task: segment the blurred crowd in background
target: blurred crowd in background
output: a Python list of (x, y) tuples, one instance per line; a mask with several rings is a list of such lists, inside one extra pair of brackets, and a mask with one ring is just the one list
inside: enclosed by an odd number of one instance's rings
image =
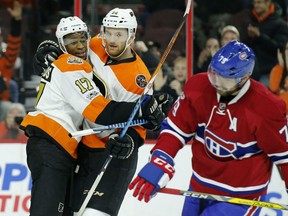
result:
[[(288, 0), (223, 0), (219, 1), (203, 0), (193, 0), (193, 70), (187, 72), (186, 39), (185, 26), (181, 31), (173, 48), (155, 81), (154, 86), (155, 92), (167, 92), (173, 96), (175, 101), (180, 94), (183, 86), (187, 79), (187, 74), (194, 74), (206, 71), (212, 57), (219, 48), (231, 40), (236, 39), (241, 41), (252, 47), (256, 55), (256, 65), (252, 77), (261, 82), (268, 88), (288, 103), (288, 68), (287, 64), (288, 58)], [(38, 45), (44, 40), (49, 39), (57, 42), (55, 36), (56, 26), (60, 19), (74, 14), (74, 0), (22, 0), (22, 15), (20, 20), (16, 20), (20, 25), (18, 30), (14, 22), (15, 18), (7, 8), (8, 3), (14, 1), (0, 0), (0, 95), (0, 140), (11, 139), (24, 139), (17, 126), (17, 121), (21, 121), (26, 112), (33, 110), (38, 85), (40, 77), (33, 74), (32, 60)], [(114, 7), (130, 8), (135, 12), (138, 22), (137, 36), (133, 47), (141, 57), (152, 74), (155, 69), (162, 55), (180, 22), (186, 7), (185, 0), (103, 0), (82, 0), (82, 6), (83, 20), (88, 24), (93, 36), (99, 32), (103, 16)], [(153, 139), (157, 137), (157, 132), (150, 132), (147, 137)], [(20, 44), (18, 54), (16, 50), (16, 42)], [(9, 90), (9, 96), (4, 98), (3, 94)], [(4, 69), (8, 71), (9, 76), (5, 77)], [(1, 59), (7, 59), (6, 63), (1, 63)], [(9, 48), (9, 41), (15, 47)], [(8, 53), (9, 49), (16, 52)], [(9, 38), (12, 33), (15, 37)]]

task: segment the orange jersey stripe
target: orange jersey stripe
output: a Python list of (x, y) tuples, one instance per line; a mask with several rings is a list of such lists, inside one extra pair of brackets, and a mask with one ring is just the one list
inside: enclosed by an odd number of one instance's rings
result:
[(85, 108), (82, 114), (83, 116), (91, 121), (96, 122), (94, 121), (98, 118), (95, 119), (95, 115), (97, 117), (102, 113), (105, 108), (105, 107), (112, 101), (105, 98), (101, 95), (98, 96), (92, 100), (90, 104)]
[(55, 121), (46, 116), (42, 114), (37, 114), (39, 115), (33, 116), (28, 114), (24, 119), (21, 124), (21, 126), (26, 127), (29, 125), (33, 125), (43, 130), (65, 149), (73, 158), (77, 158), (77, 154), (76, 150), (78, 145), (78, 141), (74, 138), (69, 138), (69, 133), (65, 128)]

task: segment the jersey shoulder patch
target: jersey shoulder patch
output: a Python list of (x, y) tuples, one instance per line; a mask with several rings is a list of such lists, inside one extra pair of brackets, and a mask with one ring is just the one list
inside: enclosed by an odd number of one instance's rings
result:
[(92, 68), (90, 64), (86, 61), (78, 57), (74, 56), (70, 54), (62, 54), (57, 60), (53, 62), (56, 67), (62, 72), (72, 72), (80, 70), (90, 73), (92, 70)]

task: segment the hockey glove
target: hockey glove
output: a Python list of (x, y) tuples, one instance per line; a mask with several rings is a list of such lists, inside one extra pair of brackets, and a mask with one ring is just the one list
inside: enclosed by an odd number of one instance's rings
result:
[(166, 116), (167, 116), (173, 104), (173, 97), (167, 93), (157, 93), (159, 94), (155, 94), (154, 96), (156, 100), (157, 101), (160, 108), (165, 115)]
[(33, 59), (33, 63), (34, 73), (39, 76), (43, 74), (45, 71), (51, 64), (54, 61), (62, 54), (62, 52), (58, 45), (58, 44), (53, 41), (49, 40), (45, 40), (39, 45)]
[(165, 118), (165, 116), (164, 114), (158, 105), (157, 101), (154, 97), (154, 96), (149, 95), (145, 95), (144, 99), (141, 104), (141, 107), (139, 111), (139, 117), (141, 117), (145, 118), (148, 122), (148, 123), (142, 126), (146, 128), (147, 129), (152, 130), (156, 130), (160, 128), (162, 122)]
[(110, 156), (111, 154), (114, 158), (121, 159), (128, 159), (132, 154), (135, 148), (135, 145), (133, 140), (132, 137), (127, 134), (125, 134), (125, 136), (121, 138), (118, 133), (113, 133), (109, 136), (109, 140), (106, 143), (106, 151)]
[(173, 176), (175, 172), (173, 159), (171, 156), (160, 150), (156, 150), (152, 153), (150, 162), (145, 165), (138, 174), (138, 175), (130, 184), (128, 188), (132, 191), (134, 188), (133, 196), (136, 197), (138, 196), (138, 200), (140, 201), (144, 198), (144, 202), (149, 202), (152, 196), (156, 194), (159, 189), (165, 187), (169, 181)]

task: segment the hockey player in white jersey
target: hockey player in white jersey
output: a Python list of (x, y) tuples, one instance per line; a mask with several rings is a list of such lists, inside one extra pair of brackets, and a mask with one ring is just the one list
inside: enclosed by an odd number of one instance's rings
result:
[[(69, 198), (71, 177), (74, 170), (75, 162), (77, 155), (77, 149), (80, 138), (73, 138), (69, 137), (69, 133), (79, 130), (82, 124), (84, 117), (92, 122), (104, 125), (126, 121), (136, 104), (132, 102), (117, 102), (110, 99), (106, 99), (92, 80), (93, 76), (92, 68), (86, 60), (88, 55), (88, 46), (90, 38), (86, 24), (77, 17), (68, 17), (60, 20), (56, 33), (61, 49), (63, 53), (42, 75), (35, 107), (36, 111), (28, 113), (22, 122), (21, 127), (29, 138), (27, 145), (27, 162), (33, 179), (30, 214), (32, 216), (71, 215), (68, 204)], [(152, 117), (154, 124), (155, 116), (159, 119), (162, 114), (160, 109), (149, 109), (158, 103), (151, 95), (141, 106), (143, 117), (150, 121)]]
[[(74, 184), (75, 188), (74, 200), (76, 201), (74, 206), (79, 206), (74, 210), (77, 211), (85, 198), (87, 193), (100, 171), (102, 166), (107, 158), (107, 153), (114, 157), (96, 189), (103, 196), (93, 195), (84, 212), (83, 216), (94, 216), (111, 215), (116, 216), (120, 208), (130, 181), (132, 180), (136, 170), (138, 158), (138, 148), (143, 145), (146, 134), (145, 128), (137, 126), (128, 128), (125, 138), (121, 139), (116, 131), (109, 137), (109, 141), (105, 143), (108, 133), (103, 132), (100, 136), (90, 135), (82, 138), (83, 145), (79, 147), (79, 156), (80, 170), (75, 176)], [(150, 78), (150, 73), (142, 60), (134, 51), (130, 46), (133, 42), (136, 36), (137, 23), (135, 15), (131, 9), (114, 8), (103, 19), (100, 35), (93, 37), (90, 42), (90, 60), (93, 66), (94, 72), (94, 80), (97, 85), (102, 87), (101, 91), (107, 98), (119, 101), (134, 101), (138, 99)], [(163, 98), (155, 96), (163, 108), (169, 109), (171, 100), (167, 94), (162, 94)], [(90, 123), (88, 127), (95, 127), (95, 125)], [(155, 129), (153, 125), (148, 129)], [(167, 105), (162, 103), (167, 100)]]

